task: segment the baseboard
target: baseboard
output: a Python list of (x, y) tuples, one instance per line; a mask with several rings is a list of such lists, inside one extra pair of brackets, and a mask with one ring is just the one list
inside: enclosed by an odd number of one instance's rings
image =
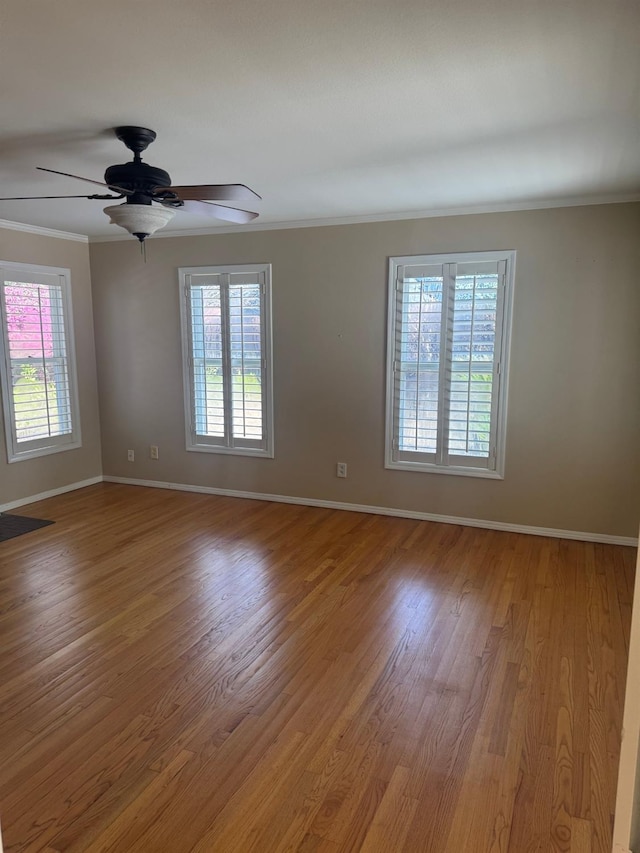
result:
[(631, 849), (625, 846), (618, 843), (616, 843), (615, 845), (614, 843), (613, 853), (632, 853)]
[(323, 500), (310, 498), (251, 492), (210, 487), (112, 476), (104, 475), (103, 480), (107, 482), (214, 495), (333, 509), (429, 521), (549, 537), (636, 547), (639, 543), (636, 538), (596, 533), (573, 531), (514, 524), (486, 520), (456, 517), (408, 510)]
[(538, 527), (488, 520), (459, 517), (394, 508), (365, 505), (285, 495), (252, 492), (203, 486), (119, 477), (105, 475), (95, 477), (0, 505), (0, 512), (6, 512), (19, 507), (102, 482), (108, 482), (197, 493), (333, 509), (406, 518), (533, 535), (582, 541), (637, 547), (638, 542), (637, 538), (617, 536), (606, 534)]
[(0, 512), (6, 512), (15, 508), (40, 501), (52, 497), (99, 483), (103, 482), (103, 477), (100, 475), (95, 477), (63, 486), (34, 495), (26, 497), (0, 505)]

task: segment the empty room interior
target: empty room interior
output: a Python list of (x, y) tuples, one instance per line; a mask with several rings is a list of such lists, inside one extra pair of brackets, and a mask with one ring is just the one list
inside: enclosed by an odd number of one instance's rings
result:
[(0, 154), (0, 848), (6, 853), (546, 853), (640, 853), (640, 590), (634, 590), (640, 509), (640, 7), (635, 0), (514, 2), (219, 0), (114, 0), (107, 4), (5, 0), (0, 11), (0, 66), (3, 72)]

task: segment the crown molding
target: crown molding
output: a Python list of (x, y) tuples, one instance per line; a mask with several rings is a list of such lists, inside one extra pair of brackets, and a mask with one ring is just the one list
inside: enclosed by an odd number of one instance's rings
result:
[[(340, 217), (258, 223), (241, 226), (223, 226), (200, 229), (172, 230), (164, 230), (151, 236), (147, 240), (200, 236), (209, 236), (258, 231), (284, 230), (381, 222), (386, 222), (471, 215), (487, 213), (502, 213), (574, 207), (630, 203), (640, 202), (640, 193), (577, 197), (570, 199), (550, 199), (542, 201), (527, 201), (504, 204), (494, 204), (375, 214)], [(88, 238), (90, 243), (117, 242), (129, 242), (132, 238), (119, 235), (101, 235)]]
[(0, 229), (7, 229), (49, 237), (87, 243), (89, 242), (89, 237), (85, 235), (37, 226), (23, 223), (0, 219)]

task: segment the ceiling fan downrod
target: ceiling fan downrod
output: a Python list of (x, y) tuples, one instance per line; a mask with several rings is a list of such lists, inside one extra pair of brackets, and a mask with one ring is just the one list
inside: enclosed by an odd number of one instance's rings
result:
[[(144, 244), (145, 238), (167, 224), (178, 210), (238, 224), (247, 224), (257, 217), (258, 213), (242, 208), (218, 203), (228, 201), (234, 204), (260, 200), (260, 196), (243, 183), (173, 186), (168, 172), (143, 162), (141, 154), (156, 138), (156, 132), (148, 128), (127, 125), (113, 128), (115, 135), (133, 154), (133, 161), (111, 166), (106, 169), (103, 182), (70, 173), (38, 166), (39, 170), (106, 188), (116, 195), (103, 195), (21, 196), (19, 201), (52, 198), (125, 199), (124, 203), (103, 208), (112, 223), (122, 227)], [(11, 196), (0, 201), (19, 200)]]

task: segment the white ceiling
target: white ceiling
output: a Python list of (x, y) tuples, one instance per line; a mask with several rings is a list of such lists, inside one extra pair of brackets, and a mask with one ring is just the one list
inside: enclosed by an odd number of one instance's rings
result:
[[(258, 223), (395, 215), (470, 208), (621, 199), (640, 195), (640, 3), (636, 0), (109, 0), (0, 0), (0, 196), (93, 192), (89, 185), (34, 170), (38, 165), (102, 180), (105, 167), (131, 158), (109, 129), (116, 125), (135, 124), (156, 129), (158, 137), (143, 159), (170, 172), (175, 184), (245, 182), (263, 196)], [(125, 236), (101, 211), (106, 202), (71, 200), (0, 202), (0, 218), (95, 236)], [(166, 231), (208, 229), (216, 221), (179, 213)]]

